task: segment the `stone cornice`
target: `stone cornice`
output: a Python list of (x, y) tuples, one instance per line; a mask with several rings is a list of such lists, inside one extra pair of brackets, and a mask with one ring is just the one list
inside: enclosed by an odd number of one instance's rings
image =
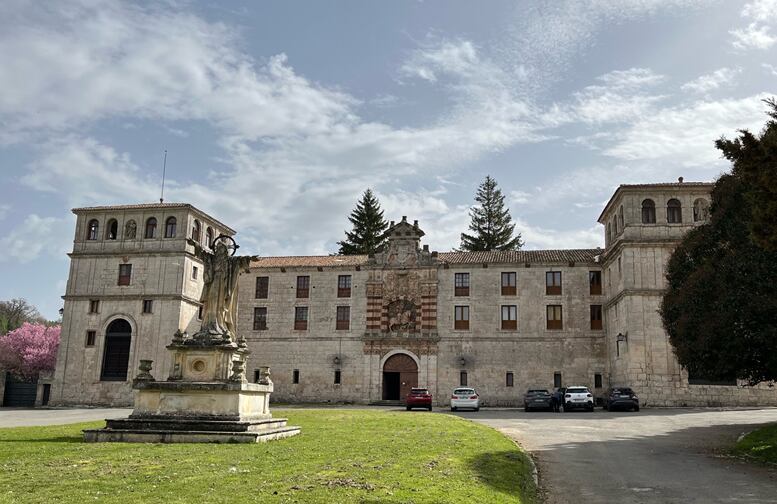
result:
[(663, 296), (667, 289), (652, 288), (647, 289), (625, 289), (621, 291), (613, 297), (608, 300), (604, 305), (605, 308), (609, 308), (623, 298), (627, 296), (639, 295), (640, 296)]
[(185, 295), (177, 294), (94, 294), (90, 295), (74, 294), (69, 295), (67, 294), (60, 297), (64, 300), (91, 300), (96, 299), (102, 301), (145, 300), (149, 299), (154, 300), (169, 300), (184, 301), (194, 305), (200, 305), (200, 301)]

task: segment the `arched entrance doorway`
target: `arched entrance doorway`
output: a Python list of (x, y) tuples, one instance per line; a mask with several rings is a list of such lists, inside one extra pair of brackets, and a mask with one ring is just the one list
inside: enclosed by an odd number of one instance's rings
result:
[(124, 319), (116, 319), (110, 323), (106, 329), (101, 380), (106, 381), (125, 381), (127, 378), (132, 328), (128, 321)]
[(388, 358), (383, 366), (383, 383), (382, 400), (401, 400), (409, 394), (411, 387), (418, 387), (418, 367), (414, 359), (407, 354), (399, 353)]

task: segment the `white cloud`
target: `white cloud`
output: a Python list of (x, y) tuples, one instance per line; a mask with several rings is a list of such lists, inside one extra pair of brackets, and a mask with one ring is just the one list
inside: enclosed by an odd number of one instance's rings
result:
[(10, 211), (11, 207), (10, 205), (4, 204), (0, 204), (0, 221), (4, 220), (7, 216)]
[(770, 72), (773, 76), (777, 76), (777, 68), (773, 65), (767, 63), (763, 63), (761, 67)]
[(69, 239), (72, 239), (72, 232), (73, 220), (66, 218), (40, 217), (36, 214), (29, 214), (25, 220), (0, 240), (0, 247), (4, 251), (0, 258), (0, 262), (10, 259), (23, 264), (38, 258), (41, 254), (45, 254), (60, 258), (65, 256)]
[(777, 0), (755, 0), (744, 5), (741, 14), (743, 18), (747, 18), (752, 20), (746, 27), (732, 30), (729, 32), (733, 37), (732, 44), (735, 48), (742, 49), (753, 49), (766, 50), (773, 46), (777, 41), (777, 36), (771, 35), (770, 32), (773, 25), (777, 20)]
[(400, 68), (400, 74), (407, 77), (417, 77), (430, 82), (436, 82), (440, 73), (469, 76), (478, 67), (480, 63), (476, 48), (471, 41), (460, 40), (458, 41), (444, 41), (439, 44), (433, 44), (427, 48), (414, 51), (408, 59)]
[(727, 99), (716, 101), (699, 101), (688, 105), (664, 108), (633, 123), (624, 133), (615, 144), (603, 151), (608, 155), (625, 160), (665, 159), (676, 166), (721, 165), (720, 153), (714, 146), (714, 140), (723, 135), (734, 135), (738, 129), (746, 128), (757, 131), (762, 127), (765, 118), (762, 100), (768, 97), (765, 93), (740, 99)]
[(687, 91), (704, 94), (722, 87), (732, 85), (738, 75), (742, 72), (741, 68), (729, 68), (723, 67), (709, 74), (703, 75), (682, 85), (681, 89)]
[(562, 230), (531, 226), (522, 220), (518, 219), (516, 223), (516, 231), (520, 231), (522, 235), (522, 239), (525, 243), (524, 249), (567, 249), (594, 248), (603, 246), (603, 232), (601, 226), (597, 224), (586, 229), (572, 230)]

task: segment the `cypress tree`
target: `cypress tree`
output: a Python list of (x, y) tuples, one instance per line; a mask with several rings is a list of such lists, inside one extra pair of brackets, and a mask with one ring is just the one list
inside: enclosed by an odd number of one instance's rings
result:
[(513, 235), (515, 226), (509, 213), (509, 209), (505, 207), (504, 197), (495, 180), (489, 174), (478, 188), (475, 199), (478, 204), (470, 209), (471, 222), (468, 229), (474, 234), (461, 233), (461, 250), (468, 251), (517, 250), (523, 245), (520, 233)]
[(371, 189), (367, 189), (348, 218), (353, 226), (352, 231), (346, 231), (346, 240), (338, 242), (340, 255), (374, 254), (385, 242), (384, 233), (388, 227), (388, 223), (384, 219), (380, 204)]

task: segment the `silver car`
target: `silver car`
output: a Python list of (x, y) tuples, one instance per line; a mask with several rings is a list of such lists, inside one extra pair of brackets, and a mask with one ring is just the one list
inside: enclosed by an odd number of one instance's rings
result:
[(479, 396), (475, 390), (475, 389), (467, 387), (459, 387), (454, 390), (451, 396), (451, 406), (450, 404), (451, 411), (455, 411), (459, 409), (472, 409), (475, 411), (479, 411)]

